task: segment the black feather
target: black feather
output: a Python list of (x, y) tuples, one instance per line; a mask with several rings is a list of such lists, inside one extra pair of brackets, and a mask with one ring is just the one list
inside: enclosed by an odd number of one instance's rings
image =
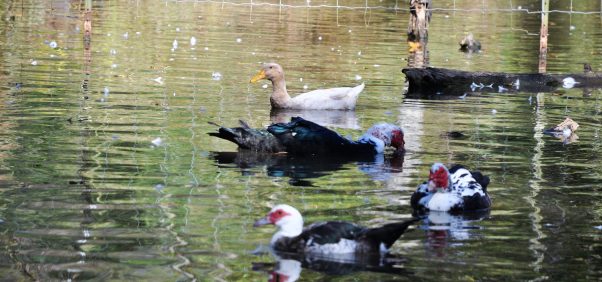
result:
[(279, 139), (280, 142), (286, 147), (286, 151), (293, 154), (328, 154), (332, 153), (360, 155), (372, 155), (376, 153), (373, 144), (356, 142), (343, 137), (334, 131), (299, 117), (293, 117), (289, 123), (280, 123), (274, 124), (268, 127), (268, 131)]
[[(220, 126), (218, 132), (210, 132), (208, 135), (224, 139), (237, 144), (239, 148), (252, 150), (260, 152), (281, 152), (285, 150), (280, 141), (271, 134), (265, 130), (251, 128), (243, 121), (239, 121), (242, 127), (237, 127), (229, 128)], [(210, 124), (219, 125), (210, 122)]]
[(380, 248), (380, 243), (384, 243), (384, 244), (387, 249), (391, 247), (394, 243), (407, 229), (410, 225), (420, 220), (419, 218), (413, 218), (404, 222), (394, 223), (388, 224), (381, 227), (368, 229), (363, 235), (364, 238), (369, 240), (376, 244), (376, 248)]

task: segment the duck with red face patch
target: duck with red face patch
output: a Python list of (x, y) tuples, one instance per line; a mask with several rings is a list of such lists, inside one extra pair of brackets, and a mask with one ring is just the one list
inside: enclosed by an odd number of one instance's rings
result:
[(270, 125), (266, 130), (252, 129), (242, 121), (242, 127), (231, 128), (221, 127), (217, 133), (209, 133), (209, 135), (228, 140), (235, 143), (241, 148), (270, 153), (285, 152), (296, 155), (313, 155), (328, 154), (351, 155), (373, 155), (383, 153), (388, 146), (392, 147), (398, 152), (404, 152), (404, 139), (403, 130), (398, 126), (386, 123), (377, 123), (356, 141), (343, 137), (336, 132), (300, 117), (293, 117), (289, 123), (278, 123)]
[(489, 177), (483, 175), (477, 171), (471, 172), (465, 168), (459, 165), (454, 166), (448, 170), (442, 163), (435, 163), (431, 168), (429, 176), (429, 180), (420, 185), (411, 197), (411, 206), (418, 211), (426, 211), (431, 210), (449, 212), (456, 212), (475, 211), (489, 209), (491, 205), (491, 201), (486, 190), (490, 180)]
[(273, 207), (266, 217), (259, 220), (255, 223), (254, 227), (270, 224), (277, 226), (278, 230), (271, 239), (270, 246), (276, 251), (295, 253), (307, 253), (325, 255), (351, 255), (350, 259), (357, 254), (373, 254), (386, 253), (393, 244), (407, 229), (413, 223), (420, 219), (413, 219), (403, 222), (389, 224), (376, 228), (367, 228), (348, 222), (338, 221), (318, 222), (303, 228), (303, 219), (299, 211), (291, 206), (282, 204)]

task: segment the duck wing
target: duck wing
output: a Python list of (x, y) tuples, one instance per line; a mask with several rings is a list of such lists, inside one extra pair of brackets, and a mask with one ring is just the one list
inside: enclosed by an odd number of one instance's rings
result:
[(411, 206), (415, 211), (420, 212), (418, 213), (423, 212), (427, 210), (426, 205), (430, 199), (432, 197), (433, 193), (428, 191), (428, 184), (429, 183), (425, 182), (418, 186), (416, 190), (412, 195), (410, 201)]
[(276, 137), (285, 148), (287, 152), (294, 154), (309, 154), (352, 153), (356, 154), (361, 153), (374, 153), (374, 146), (369, 143), (361, 143), (350, 140), (329, 129), (312, 122), (299, 117), (293, 117), (289, 123), (279, 123), (271, 125), (267, 129), (269, 133)]
[(486, 188), (490, 181), (490, 178), (477, 171), (471, 172), (462, 166), (456, 165), (449, 170), (452, 182), (452, 191), (455, 191), (463, 200), (462, 210), (467, 211), (473, 211), (486, 209), (491, 207), (491, 201), (488, 194), (486, 192)]
[(276, 137), (275, 137), (266, 130), (262, 129), (254, 129), (249, 127), (243, 120), (240, 121), (241, 127), (233, 127), (231, 128), (220, 126), (214, 123), (209, 123), (219, 127), (218, 132), (210, 132), (208, 135), (224, 139), (237, 144), (239, 148), (252, 150), (260, 152), (281, 152), (285, 150), (285, 148)]

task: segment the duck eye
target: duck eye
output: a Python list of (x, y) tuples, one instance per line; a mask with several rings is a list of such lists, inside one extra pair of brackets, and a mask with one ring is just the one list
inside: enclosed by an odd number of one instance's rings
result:
[(270, 66), (269, 69), (273, 69), (273, 66)]

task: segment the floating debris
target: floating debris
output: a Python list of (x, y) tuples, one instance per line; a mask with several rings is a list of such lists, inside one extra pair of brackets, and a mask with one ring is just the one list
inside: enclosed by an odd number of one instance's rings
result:
[(478, 88), (480, 90), (486, 86), (482, 83), (477, 84), (474, 82), (472, 82), (470, 86), (472, 92), (473, 90), (473, 92)]
[(212, 72), (212, 80), (221, 80), (222, 78), (222, 74), (218, 72)]
[(34, 66), (38, 65), (38, 61), (36, 60), (31, 60), (31, 65), (35, 65)]
[(318, 39), (320, 42), (322, 40), (322, 36), (319, 36)]
[(136, 35), (141, 35), (141, 33), (142, 32), (138, 31), (137, 30)]
[(308, 85), (306, 83), (303, 87), (304, 90), (308, 89)]
[(362, 55), (362, 51), (358, 51), (357, 55), (360, 56)]
[(151, 142), (153, 145), (157, 147), (162, 145), (163, 144), (163, 140), (159, 137), (156, 138), (151, 141)]
[(236, 41), (237, 43), (241, 43), (242, 41), (242, 39), (241, 38), (237, 38)]
[(108, 87), (106, 85), (103, 90), (103, 94), (105, 97), (109, 96), (109, 92), (110, 92)]
[(302, 82), (303, 80), (303, 78), (299, 78), (299, 81)]
[(520, 81), (517, 77), (516, 81), (511, 85), (516, 86), (514, 87), (518, 90), (520, 87)]
[(466, 98), (468, 94), (469, 93), (464, 93), (463, 95), (458, 98), (461, 99), (462, 99), (462, 100)]
[(197, 40), (193, 35), (190, 39), (190, 44), (191, 46), (195, 46), (197, 42)]
[(361, 80), (362, 78), (363, 77), (359, 75), (355, 75), (355, 80)]
[(562, 80), (562, 83), (563, 81), (562, 87), (568, 89), (572, 88), (577, 84), (580, 82), (575, 81), (575, 79), (571, 77), (567, 77)]
[(267, 89), (268, 88), (268, 84), (264, 84), (263, 83), (262, 88)]
[(180, 32), (180, 28), (178, 27), (177, 26), (175, 30), (177, 31), (175, 32)]
[(161, 192), (165, 187), (165, 185), (161, 184), (156, 184), (154, 187), (156, 191)]
[(374, 63), (373, 67), (377, 68), (381, 66), (379, 64), (375, 64)]
[(52, 41), (47, 45), (51, 48), (54, 49), (58, 47), (58, 45), (56, 41)]
[(503, 85), (498, 85), (498, 93), (507, 92), (508, 90), (508, 89), (502, 86)]
[(210, 49), (207, 47), (205, 47), (204, 50), (207, 51)]
[(117, 51), (114, 49), (110, 49), (109, 53), (111, 54), (109, 55), (113, 55), (113, 56), (117, 54)]
[(174, 51), (178, 48), (178, 44), (177, 40), (174, 40), (172, 44), (172, 51)]
[(112, 67), (113, 69), (118, 67), (118, 65), (114, 63), (111, 65), (111, 69)]
[(164, 83), (164, 79), (162, 77), (158, 77), (152, 80), (158, 83), (158, 84), (163, 85)]
[(497, 110), (496, 109), (492, 109), (491, 112), (494, 116), (495, 115), (497, 114)]
[(602, 230), (602, 225), (597, 225), (599, 226), (594, 226), (594, 228), (598, 230)]
[(129, 32), (125, 32), (122, 36), (126, 41), (129, 37)]

